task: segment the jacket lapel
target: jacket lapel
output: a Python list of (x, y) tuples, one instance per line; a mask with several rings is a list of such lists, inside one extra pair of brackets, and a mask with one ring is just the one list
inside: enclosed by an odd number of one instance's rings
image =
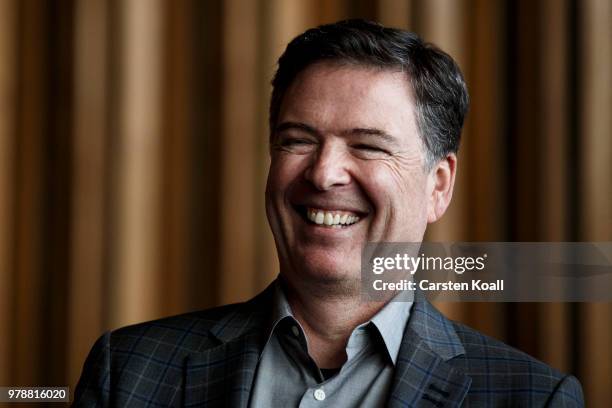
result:
[(471, 378), (447, 363), (449, 359), (465, 353), (464, 349), (450, 321), (443, 316), (426, 300), (422, 294), (418, 294), (411, 313), (410, 319), (405, 331), (399, 353), (390, 396), (388, 403), (389, 407), (456, 407), (460, 406), (471, 384)]
[(228, 407), (247, 407), (248, 401), (260, 352), (259, 343), (259, 335), (255, 333), (249, 333), (213, 348), (189, 357), (185, 366), (184, 406)]
[(184, 365), (184, 386), (183, 405), (193, 407), (201, 406), (212, 407), (247, 407), (260, 354), (263, 348), (265, 339), (265, 328), (268, 323), (266, 315), (269, 310), (272, 292), (269, 287), (264, 292), (252, 300), (238, 307), (237, 311), (225, 316), (211, 328), (210, 332), (219, 344), (216, 346), (188, 356)]

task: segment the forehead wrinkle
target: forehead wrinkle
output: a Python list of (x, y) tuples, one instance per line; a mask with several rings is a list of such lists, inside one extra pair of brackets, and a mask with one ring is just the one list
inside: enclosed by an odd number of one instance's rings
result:
[[(419, 134), (413, 105), (401, 113), (393, 106), (388, 106), (389, 94), (409, 103), (414, 102), (410, 85), (406, 82), (405, 73), (391, 70), (374, 70), (364, 67), (359, 67), (316, 64), (301, 72), (289, 87), (282, 103), (279, 116), (280, 121), (298, 122), (307, 124), (318, 133), (308, 130), (310, 134), (324, 136), (328, 135), (341, 136), (364, 136), (379, 134), (386, 143), (397, 145), (403, 145), (410, 140), (403, 135)], [(362, 103), (365, 108), (359, 109)], [(391, 123), (389, 116), (393, 116)]]

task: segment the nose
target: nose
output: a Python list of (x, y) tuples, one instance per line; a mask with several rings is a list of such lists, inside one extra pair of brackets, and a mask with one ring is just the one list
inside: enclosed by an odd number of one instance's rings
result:
[(319, 191), (326, 191), (331, 189), (331, 188), (349, 184), (351, 179), (348, 169), (348, 162), (344, 151), (338, 146), (327, 145), (323, 144), (313, 156), (312, 162), (306, 170), (304, 174), (305, 178), (313, 184)]

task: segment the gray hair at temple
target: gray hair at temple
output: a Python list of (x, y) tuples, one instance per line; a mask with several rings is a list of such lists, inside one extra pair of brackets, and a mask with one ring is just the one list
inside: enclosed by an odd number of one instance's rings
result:
[(452, 153), (456, 153), (459, 147), (461, 131), (469, 104), (468, 91), (462, 74), (456, 62), (447, 54), (432, 44), (425, 42), (414, 33), (398, 29), (385, 27), (377, 23), (360, 19), (350, 19), (309, 29), (291, 41), (278, 61), (278, 68), (272, 82), (273, 87), (269, 115), (270, 131), (273, 136), (283, 96), (299, 72), (316, 62), (331, 61), (345, 64), (400, 71), (405, 72), (414, 94), (416, 106), (416, 119), (422, 141), (426, 150), (425, 167), (431, 169), (436, 162)]

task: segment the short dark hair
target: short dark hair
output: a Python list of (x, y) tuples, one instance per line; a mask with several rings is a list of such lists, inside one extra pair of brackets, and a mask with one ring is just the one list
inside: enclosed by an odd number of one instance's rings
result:
[(451, 57), (432, 44), (425, 42), (414, 33), (398, 29), (385, 27), (378, 23), (359, 19), (351, 19), (310, 29), (295, 38), (290, 42), (278, 61), (278, 68), (272, 82), (273, 87), (270, 106), (269, 117), (271, 136), (274, 132), (283, 96), (299, 72), (314, 63), (328, 61), (384, 69), (395, 69), (405, 72), (414, 94), (416, 106), (416, 119), (420, 134), (426, 150), (426, 163), (428, 167), (452, 152), (456, 153), (459, 147), (461, 131), (469, 104), (469, 98), (467, 88), (459, 67)]

